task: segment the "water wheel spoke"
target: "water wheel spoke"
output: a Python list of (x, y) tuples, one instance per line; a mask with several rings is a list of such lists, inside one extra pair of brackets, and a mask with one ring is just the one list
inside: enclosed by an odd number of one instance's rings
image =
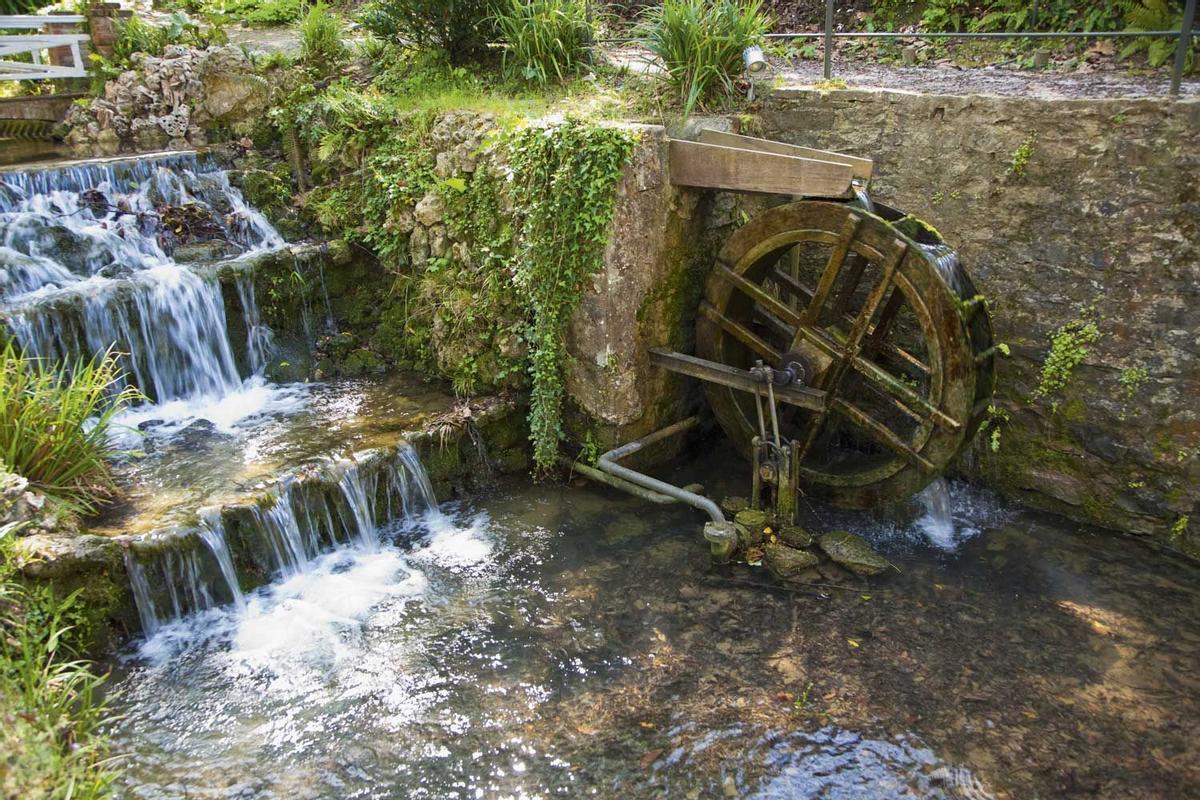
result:
[(887, 336), (904, 302), (904, 297), (899, 287), (893, 287), (891, 293), (880, 314), (879, 319), (869, 332), (868, 341), (868, 348), (876, 349), (885, 342)]
[(801, 321), (800, 315), (790, 307), (758, 285), (730, 269), (725, 265), (718, 263), (713, 273), (724, 279), (781, 320), (793, 327), (799, 326)]
[(775, 281), (781, 288), (788, 292), (801, 301), (806, 305), (812, 301), (813, 293), (796, 278), (782, 271), (777, 268), (773, 268), (769, 273), (768, 277)]
[(796, 329), (789, 325), (774, 314), (768, 310), (759, 305), (754, 305), (753, 314), (755, 321), (759, 322), (772, 331), (772, 333), (790, 343), (796, 336)]
[(772, 364), (778, 364), (781, 357), (780, 353), (751, 330), (725, 316), (708, 302), (703, 302), (700, 308), (701, 313), (748, 348)]
[(810, 324), (817, 324), (824, 306), (841, 270), (861, 222), (861, 217), (852, 213), (847, 219), (841, 231), (824, 271), (804, 313), (804, 320)]
[(884, 296), (892, 286), (892, 282), (897, 268), (907, 251), (907, 243), (894, 239), (892, 249), (885, 262), (881, 278), (871, 291), (854, 321), (847, 339), (846, 348), (848, 353), (856, 354), (875, 314), (883, 300)]
[(860, 255), (852, 253), (848, 256), (850, 265), (844, 285), (832, 304), (832, 313), (835, 318), (841, 318), (847, 314), (853, 296), (861, 280), (869, 261)]
[(851, 362), (854, 369), (873, 385), (889, 395), (893, 401), (905, 414), (923, 422), (931, 418), (939, 424), (951, 429), (959, 429), (960, 423), (947, 415), (904, 383), (861, 355), (856, 355)]
[(831, 404), (832, 408), (840, 413), (886, 448), (912, 463), (932, 472), (936, 471), (937, 467), (906, 444), (892, 431), (855, 406), (839, 398), (834, 398)]

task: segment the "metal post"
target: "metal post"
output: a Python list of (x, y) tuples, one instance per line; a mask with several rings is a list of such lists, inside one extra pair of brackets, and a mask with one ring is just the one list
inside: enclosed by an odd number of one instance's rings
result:
[(1190, 47), (1192, 30), (1195, 23), (1197, 0), (1187, 0), (1177, 48), (1170, 90), (1171, 96), (1180, 94), (1181, 81), (1188, 51)]
[[(833, 0), (826, 0), (826, 81), (833, 77)], [(1195, 4), (1195, 0), (1193, 0), (1193, 7)]]

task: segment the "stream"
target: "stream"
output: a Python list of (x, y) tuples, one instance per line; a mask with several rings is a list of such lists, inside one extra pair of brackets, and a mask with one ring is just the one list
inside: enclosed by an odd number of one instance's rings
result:
[[(412, 375), (276, 385), (265, 378), (273, 339), (254, 298), (252, 257), (286, 244), (216, 163), (188, 152), (0, 172), (0, 320), (30, 356), (75, 360), (117, 348), (130, 378), (148, 396), (117, 420), (127, 454), (116, 466), (124, 501), (91, 525), (91, 532), (118, 538), (143, 634), (111, 659), (105, 691), (115, 715), (108, 725), (126, 796), (140, 798), (817, 798), (837, 800), (1197, 797), (1200, 784), (1200, 586), (1195, 565), (1148, 543), (1010, 507), (967, 485), (936, 480), (902, 518), (888, 519), (802, 503), (803, 524), (818, 533), (843, 528), (862, 534), (898, 568), (871, 580), (830, 574), (820, 583), (783, 586), (755, 566), (713, 566), (694, 510), (653, 505), (576, 479), (565, 484), (507, 477), (467, 500), (438, 504), (419, 458), (403, 435), (455, 404), (447, 393)], [(713, 498), (745, 494), (749, 468), (715, 441), (661, 473), (679, 486), (700, 481)], [(209, 258), (184, 258), (173, 218), (185, 210), (225, 243)]]
[[(131, 797), (447, 798), (640, 797), (881, 798), (1187, 797), (1196, 787), (1200, 637), (1193, 626), (1200, 604), (1194, 566), (1128, 538), (1079, 528), (1052, 517), (1008, 509), (962, 484), (949, 485), (956, 542), (929, 542), (927, 517), (906, 525), (812, 506), (805, 511), (816, 523), (853, 524), (902, 569), (901, 573), (838, 586), (783, 589), (754, 567), (712, 567), (699, 535), (700, 520), (690, 509), (652, 507), (604, 489), (513, 481), (471, 501), (417, 512), (382, 528), (380, 548), (345, 547), (321, 556), (304, 572), (249, 595), (244, 611), (226, 607), (175, 621), (113, 663), (112, 699), (122, 719), (112, 729), (117, 751), (126, 753)], [(717, 494), (741, 488), (718, 466), (733, 456), (718, 450), (675, 472), (675, 480), (707, 479)]]

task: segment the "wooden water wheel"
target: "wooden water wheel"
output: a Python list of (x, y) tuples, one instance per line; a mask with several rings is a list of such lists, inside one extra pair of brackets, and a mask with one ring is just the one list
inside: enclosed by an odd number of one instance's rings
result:
[[(802, 201), (773, 208), (739, 229), (722, 248), (706, 288), (697, 323), (697, 356), (704, 361), (749, 371), (758, 361), (779, 371), (792, 365), (810, 391), (810, 402), (798, 402), (778, 394), (780, 434), (794, 444), (799, 486), (806, 492), (823, 495), (843, 506), (866, 507), (912, 495), (940, 472), (974, 434), (986, 411), (993, 386), (991, 329), (986, 310), (952, 253), (930, 229), (919, 226), (914, 239), (892, 223), (902, 216), (883, 207), (873, 213), (849, 203)], [(759, 430), (756, 394), (725, 384), (706, 381), (705, 390), (716, 417), (731, 440), (747, 454)]]

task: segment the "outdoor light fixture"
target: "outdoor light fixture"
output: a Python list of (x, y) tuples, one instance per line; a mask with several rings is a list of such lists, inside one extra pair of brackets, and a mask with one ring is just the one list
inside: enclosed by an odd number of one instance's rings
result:
[(767, 68), (768, 64), (761, 47), (752, 45), (744, 49), (742, 56), (747, 73), (754, 75), (762, 72)]

